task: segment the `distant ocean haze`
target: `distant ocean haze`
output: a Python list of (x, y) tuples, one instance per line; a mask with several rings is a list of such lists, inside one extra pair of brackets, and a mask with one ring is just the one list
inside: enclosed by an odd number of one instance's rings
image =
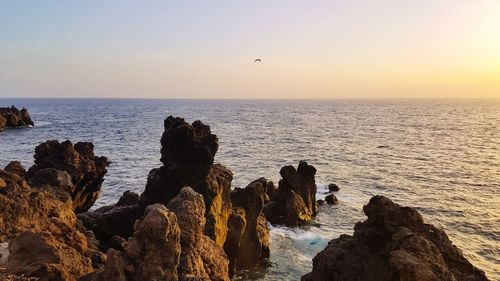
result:
[(499, 257), (500, 253), (500, 132), (500, 100), (187, 100), (72, 99), (0, 99), (0, 106), (26, 107), (35, 123), (33, 128), (0, 131), (0, 163), (2, 167), (12, 160), (20, 160), (26, 168), (32, 165), (35, 145), (50, 139), (94, 142), (96, 154), (108, 157), (112, 162), (104, 181), (102, 196), (93, 208), (114, 203), (126, 189), (141, 192), (144, 188), (149, 170), (160, 165), (160, 140), (163, 129), (163, 119), (170, 115), (183, 117), (190, 122), (200, 120), (211, 126), (213, 132), (219, 137), (220, 145), (215, 161), (229, 167), (234, 173), (233, 187), (244, 187), (253, 180), (262, 176), (277, 182), (280, 168), (285, 165), (297, 165), (299, 160), (306, 160), (317, 168), (318, 199), (323, 199), (327, 191), (326, 184), (335, 183), (341, 187), (336, 194), (341, 204), (331, 207), (322, 205), (314, 226), (296, 229), (271, 228), (271, 262), (274, 266), (261, 273), (239, 277), (244, 280), (298, 280), (302, 274), (310, 271), (314, 255), (325, 247), (328, 241), (344, 233), (350, 234), (356, 222), (365, 219), (361, 209), (371, 196), (378, 194), (385, 195), (400, 204), (415, 207), (420, 211), (426, 221), (446, 230), (452, 240), (472, 263), (486, 272), (491, 280), (500, 279)]

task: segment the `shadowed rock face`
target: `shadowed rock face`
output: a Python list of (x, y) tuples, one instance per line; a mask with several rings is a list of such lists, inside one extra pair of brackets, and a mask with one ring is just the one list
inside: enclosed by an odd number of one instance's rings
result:
[(19, 111), (16, 107), (12, 106), (13, 107), (0, 108), (0, 130), (6, 127), (16, 127), (35, 126), (28, 112), (24, 107)]
[(423, 222), (421, 215), (415, 209), (399, 206), (383, 196), (374, 196), (364, 208), (367, 220), (356, 224), (353, 236), (343, 235), (329, 242), (328, 246), (313, 259), (313, 268), (312, 272), (302, 277), (302, 281), (342, 280), (351, 281), (393, 281), (397, 280), (406, 281), (481, 281), (488, 280), (483, 272), (476, 268), (464, 258), (460, 250), (451, 243), (444, 231)]
[(142, 214), (138, 206), (139, 196), (135, 193), (126, 190), (119, 201), (114, 205), (105, 206), (95, 210), (78, 214), (78, 217), (86, 228), (93, 231), (96, 237), (100, 242), (100, 248), (103, 252), (111, 248), (116, 248), (116, 239), (127, 239), (134, 234), (134, 222), (142, 216)]
[(281, 224), (289, 226), (298, 226), (310, 222), (318, 212), (315, 195), (316, 191), (315, 177), (316, 170), (313, 166), (309, 165), (304, 161), (300, 161), (297, 170), (292, 166), (286, 166), (281, 169), (280, 173), (282, 177), (278, 185), (278, 189), (272, 192), (271, 202), (267, 203), (264, 211), (267, 219), (273, 224)]
[(268, 186), (272, 185), (272, 182), (268, 182), (265, 178), (260, 178), (250, 183), (245, 189), (236, 188), (231, 194), (231, 199), (233, 206), (233, 211), (228, 222), (228, 236), (224, 246), (230, 262), (230, 270), (232, 275), (236, 269), (252, 268), (259, 264), (265, 263), (269, 257), (270, 252), (269, 247), (269, 231), (263, 211), (264, 203), (266, 199)]
[(143, 218), (135, 223), (133, 236), (129, 238), (126, 243), (124, 251), (118, 251), (114, 249), (107, 250), (107, 259), (104, 268), (80, 279), (81, 280), (102, 280), (131, 281), (154, 280), (178, 280), (177, 268), (181, 251), (180, 238), (180, 230), (177, 220), (176, 215), (161, 204), (155, 204), (147, 207)]
[(213, 165), (215, 154), (218, 148), (218, 141), (216, 136), (211, 133), (209, 126), (197, 121), (190, 125), (181, 118), (175, 118), (171, 116), (164, 120), (165, 130), (161, 139), (162, 149), (162, 155), (161, 160), (164, 165), (150, 171), (145, 190), (140, 197), (140, 207), (143, 208), (149, 204), (160, 203), (167, 205), (169, 201), (177, 195), (182, 187), (189, 186), (199, 193), (203, 195), (206, 208), (205, 216), (207, 220), (205, 227), (205, 233), (215, 241), (219, 246), (223, 246), (227, 233), (227, 221), (231, 212), (230, 189), (232, 178), (232, 172), (220, 164)]
[[(28, 180), (34, 185), (42, 185), (51, 180), (57, 181), (62, 180), (64, 176), (58, 174), (54, 170), (65, 172), (70, 176), (72, 183), (69, 191), (73, 202), (73, 208), (76, 213), (87, 211), (94, 203), (100, 195), (103, 178), (107, 171), (106, 168), (110, 163), (106, 157), (98, 157), (94, 155), (92, 143), (80, 142), (74, 145), (69, 141), (60, 143), (56, 140), (51, 140), (41, 144), (35, 148), (35, 164), (29, 169), (27, 174)], [(48, 168), (55, 169), (51, 171), (47, 171)], [(51, 175), (56, 177), (51, 179)]]
[(181, 237), (180, 241), (182, 249), (178, 268), (179, 280), (206, 280), (229, 281), (228, 262), (226, 255), (221, 247), (216, 244), (213, 240), (204, 234), (204, 228), (206, 221), (204, 216), (205, 212), (204, 197), (189, 187), (184, 187), (176, 197), (170, 201), (167, 207), (176, 214), (181, 231)]

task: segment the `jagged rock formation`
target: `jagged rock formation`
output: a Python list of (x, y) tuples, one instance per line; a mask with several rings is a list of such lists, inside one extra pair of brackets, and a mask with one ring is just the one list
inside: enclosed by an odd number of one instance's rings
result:
[(231, 212), (230, 189), (232, 178), (232, 172), (220, 164), (213, 165), (214, 157), (218, 147), (218, 139), (210, 130), (209, 126), (197, 121), (190, 125), (181, 118), (175, 118), (171, 116), (164, 120), (165, 130), (161, 139), (162, 149), (161, 161), (164, 165), (150, 172), (145, 190), (141, 195), (140, 200), (141, 208), (154, 203), (162, 203), (167, 205), (169, 201), (177, 195), (182, 187), (189, 186), (199, 193), (203, 195), (206, 208), (205, 216), (207, 221), (205, 227), (205, 233), (215, 241), (219, 246), (223, 246), (227, 233), (227, 221)]
[(300, 161), (297, 170), (292, 166), (285, 166), (280, 171), (282, 178), (279, 182), (277, 190), (272, 193), (271, 201), (267, 203), (264, 210), (267, 220), (273, 224), (280, 224), (290, 226), (295, 226), (304, 224), (310, 222), (318, 212), (315, 196), (317, 190), (314, 177), (316, 172), (315, 168), (304, 161)]
[(28, 112), (24, 107), (19, 111), (16, 107), (12, 106), (13, 107), (4, 107), (0, 108), (0, 132), (3, 128), (10, 127), (24, 127), (29, 125), (34, 126), (34, 124)]
[(347, 281), (393, 281), (397, 280), (406, 281), (483, 281), (487, 279), (484, 273), (466, 260), (459, 249), (453, 245), (444, 231), (423, 222), (421, 215), (414, 209), (397, 205), (387, 198), (375, 195), (363, 209), (368, 218), (363, 222), (356, 223), (353, 236), (343, 235), (329, 242), (328, 246), (313, 259), (313, 268), (312, 272), (302, 277), (302, 281), (342, 280)]
[(139, 197), (136, 193), (126, 191), (115, 205), (105, 206), (95, 210), (78, 214), (78, 217), (86, 228), (93, 231), (96, 237), (100, 242), (100, 248), (102, 251), (106, 251), (110, 248), (119, 248), (121, 247), (117, 241), (121, 241), (121, 239), (126, 239), (133, 235), (134, 231), (134, 222), (142, 216), (142, 213), (138, 205)]
[(331, 194), (330, 194), (326, 196), (325, 199), (326, 202), (331, 205), (335, 205), (338, 204), (338, 200), (335, 195)]
[(165, 280), (178, 280), (177, 268), (181, 251), (180, 238), (180, 230), (176, 215), (161, 204), (154, 204), (146, 208), (144, 218), (136, 222), (134, 227), (135, 231), (132, 237), (128, 239), (124, 251), (118, 251), (114, 249), (109, 249), (107, 253), (107, 259), (105, 267), (80, 279), (82, 281), (105, 281), (109, 280), (120, 281)]
[(181, 251), (180, 262), (178, 266), (178, 273), (180, 280), (200, 280), (229, 281), (228, 262), (226, 255), (221, 247), (216, 244), (213, 240), (204, 234), (204, 227), (206, 222), (205, 215), (204, 197), (189, 187), (184, 187), (177, 196), (170, 201), (167, 207), (176, 214), (181, 231), (181, 237), (180, 241), (181, 247)]
[(254, 267), (258, 264), (262, 264), (266, 262), (270, 254), (269, 246), (270, 240), (269, 231), (263, 211), (264, 204), (266, 200), (268, 187), (273, 189), (273, 184), (264, 178), (260, 178), (250, 183), (245, 189), (236, 188), (231, 194), (231, 199), (233, 206), (233, 210), (228, 223), (228, 235), (224, 247), (229, 259), (230, 265), (230, 271), (232, 275), (235, 270)]
[(100, 195), (103, 178), (107, 171), (106, 168), (110, 163), (106, 157), (98, 157), (94, 155), (92, 143), (80, 142), (74, 145), (68, 140), (60, 143), (56, 140), (51, 140), (38, 145), (35, 149), (35, 164), (28, 170), (27, 177), (29, 182), (36, 186), (47, 185), (53, 185), (53, 182), (47, 182), (47, 180), (66, 181), (65, 176), (62, 172), (66, 173), (70, 176), (72, 184), (67, 183), (66, 187), (72, 198), (73, 208), (76, 213), (87, 211), (94, 203)]
[(73, 211), (73, 206), (71, 198), (67, 191), (57, 186), (47, 185), (43, 188), (33, 187), (28, 184), (24, 175), (26, 170), (17, 162), (11, 162), (4, 171), (0, 169), (0, 242), (9, 244), (9, 258), (6, 264), (5, 274), (15, 276), (35, 277), (39, 280), (73, 280), (92, 271), (99, 266), (104, 256), (97, 249), (96, 242), (91, 234), (80, 226)]

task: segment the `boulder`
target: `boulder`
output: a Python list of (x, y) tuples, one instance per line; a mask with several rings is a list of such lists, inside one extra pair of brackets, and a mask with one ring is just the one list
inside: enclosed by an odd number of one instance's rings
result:
[(278, 188), (273, 194), (271, 200), (266, 206), (264, 210), (267, 220), (273, 224), (282, 224), (288, 226), (296, 226), (305, 224), (310, 222), (318, 212), (315, 195), (317, 190), (314, 177), (316, 172), (315, 168), (304, 161), (300, 161), (297, 170), (292, 166), (286, 166), (282, 168), (280, 172), (282, 179), (279, 181)]
[(170, 201), (167, 207), (175, 213), (177, 217), (181, 232), (181, 237), (180, 241), (181, 247), (181, 251), (180, 262), (178, 268), (179, 280), (206, 280), (229, 281), (228, 262), (226, 255), (221, 247), (216, 244), (213, 240), (204, 234), (204, 227), (206, 222), (205, 215), (204, 197), (189, 187), (184, 187), (177, 196)]
[(472, 265), (457, 247), (453, 245), (444, 231), (424, 222), (420, 214), (413, 208), (399, 206), (384, 196), (374, 196), (363, 209), (368, 218), (363, 222), (356, 223), (353, 236), (343, 235), (329, 242), (327, 247), (313, 258), (313, 271), (301, 277), (303, 281), (339, 280), (354, 281), (392, 281), (396, 280), (405, 281), (440, 281), (444, 280), (453, 281), (461, 280), (474, 281), (482, 281), (487, 280), (485, 273)]
[(175, 118), (171, 116), (164, 120), (164, 131), (161, 141), (161, 161), (164, 165), (152, 170), (149, 174), (145, 190), (140, 197), (140, 207), (143, 208), (148, 205), (156, 203), (161, 203), (165, 205), (180, 192), (181, 187), (190, 186), (197, 192), (203, 195), (206, 208), (205, 216), (207, 220), (205, 227), (205, 233), (215, 241), (219, 246), (223, 247), (227, 233), (227, 221), (231, 213), (230, 192), (232, 177), (231, 171), (223, 166), (218, 164), (213, 165), (215, 154), (218, 148), (218, 139), (210, 130), (209, 126), (197, 121), (190, 125), (181, 118)]
[(28, 180), (36, 185), (37, 174), (43, 170), (49, 168), (66, 172), (71, 178), (73, 185), (70, 195), (72, 199), (73, 209), (76, 213), (87, 211), (99, 197), (104, 176), (107, 172), (106, 168), (110, 163), (106, 157), (98, 157), (94, 155), (92, 143), (84, 142), (80, 142), (73, 145), (69, 140), (60, 143), (56, 140), (51, 140), (43, 143), (35, 148), (35, 164), (28, 171), (27, 176)]
[(338, 200), (335, 195), (331, 194), (330, 194), (326, 196), (325, 199), (326, 202), (331, 205), (335, 205), (338, 204)]
[(230, 269), (232, 275), (235, 270), (248, 268), (252, 268), (259, 264), (267, 264), (270, 252), (269, 245), (270, 240), (269, 231), (263, 209), (269, 183), (265, 178), (260, 178), (250, 183), (245, 189), (237, 188), (231, 193), (231, 199), (233, 206), (233, 211), (228, 223), (228, 237), (224, 246), (230, 262)]
[(331, 192), (335, 192), (339, 191), (339, 187), (338, 185), (334, 183), (330, 183), (328, 186), (328, 190)]

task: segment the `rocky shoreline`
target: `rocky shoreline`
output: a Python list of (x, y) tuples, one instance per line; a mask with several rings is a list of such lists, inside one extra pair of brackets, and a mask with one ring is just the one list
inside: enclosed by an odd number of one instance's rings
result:
[(20, 110), (13, 106), (9, 107), (0, 107), (0, 131), (6, 128), (23, 127), (30, 126), (34, 126), (34, 123), (31, 118), (27, 110), (24, 107)]
[[(297, 167), (285, 166), (280, 171), (281, 178), (277, 187), (265, 178), (258, 178), (243, 188), (231, 189), (232, 172), (221, 164), (213, 164), (219, 141), (208, 126), (199, 121), (190, 124), (182, 119), (169, 116), (164, 122), (164, 132), (161, 139), (161, 166), (150, 171), (143, 194), (126, 191), (115, 204), (94, 210), (90, 209), (99, 196), (107, 167), (110, 163), (106, 157), (95, 157), (92, 144), (50, 141), (40, 144), (35, 150), (35, 164), (26, 171), (18, 162), (12, 162), (0, 172), (0, 266), (0, 279), (7, 280), (97, 280), (228, 280), (240, 270), (269, 265), (270, 248), (269, 223), (293, 227), (311, 223), (318, 212), (316, 197), (315, 168), (302, 160)], [(312, 272), (303, 276), (301, 280), (487, 280), (483, 272), (470, 264), (449, 240), (443, 231), (423, 223), (422, 217), (414, 209), (401, 207), (384, 197), (373, 197), (364, 210), (369, 219), (356, 225), (353, 237), (345, 235), (331, 241), (327, 247), (314, 258)], [(335, 202), (334, 197), (329, 197), (328, 202)]]

